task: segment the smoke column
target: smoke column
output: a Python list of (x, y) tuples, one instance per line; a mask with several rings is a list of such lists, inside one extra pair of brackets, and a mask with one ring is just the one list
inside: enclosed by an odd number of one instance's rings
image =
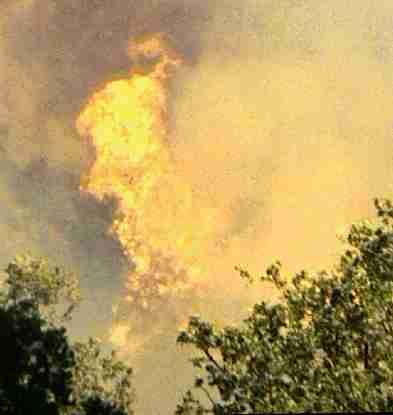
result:
[[(353, 221), (370, 215), (372, 197), (392, 194), (393, 8), (391, 1), (355, 0), (341, 1), (299, 0), (213, 0), (209, 1), (151, 0), (138, 1), (70, 0), (4, 0), (0, 6), (0, 229), (5, 237), (0, 256), (3, 266), (14, 255), (29, 249), (63, 263), (81, 275), (85, 302), (72, 327), (75, 335), (111, 333), (124, 342), (124, 356), (134, 363), (139, 401), (137, 410), (142, 414), (171, 413), (180, 394), (191, 382), (185, 353), (176, 350), (174, 342), (179, 321), (193, 311), (220, 322), (239, 320), (253, 302), (273, 295), (267, 287), (245, 287), (232, 268), (239, 263), (257, 274), (276, 257), (281, 259), (289, 273), (304, 266), (314, 268), (330, 265), (337, 250), (336, 234)], [(151, 83), (152, 119), (138, 122), (153, 126), (147, 140), (157, 145), (147, 158), (141, 152), (122, 156), (122, 151), (100, 154), (99, 136), (95, 135), (90, 118), (93, 108), (108, 114), (102, 118), (113, 131), (109, 106), (133, 99), (134, 108), (151, 108), (150, 103), (136, 95), (136, 79)], [(152, 258), (147, 270), (150, 280), (155, 266), (168, 271), (168, 290), (158, 296), (159, 282), (138, 291), (131, 285), (145, 280), (138, 272), (138, 258)], [(182, 196), (192, 214), (163, 216), (157, 230), (153, 207), (160, 203), (173, 210)], [(100, 156), (107, 155), (122, 163), (117, 173), (109, 162), (110, 175), (123, 177), (116, 188), (97, 178), (104, 177)], [(149, 179), (152, 187), (131, 206), (120, 194), (132, 178), (131, 194)], [(190, 235), (194, 246), (191, 254), (176, 238)], [(141, 295), (148, 288), (155, 292), (145, 309)], [(130, 158), (138, 156), (145, 161), (142, 171)], [(147, 222), (133, 212), (147, 208)], [(139, 311), (124, 299), (131, 293)], [(158, 75), (160, 62), (166, 64), (164, 77)], [(125, 224), (138, 228), (136, 232), (125, 232)], [(185, 282), (183, 297), (175, 284)], [(186, 276), (193, 266), (201, 269)], [(114, 322), (112, 308), (118, 309)], [(139, 248), (129, 248), (138, 241)]]

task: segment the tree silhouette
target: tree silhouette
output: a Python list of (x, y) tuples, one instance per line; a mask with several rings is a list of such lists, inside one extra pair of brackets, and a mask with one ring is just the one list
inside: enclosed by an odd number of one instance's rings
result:
[(4, 288), (0, 293), (0, 343), (1, 347), (0, 370), (0, 414), (15, 415), (28, 415), (35, 413), (42, 415), (131, 415), (134, 396), (131, 381), (132, 369), (116, 359), (114, 351), (110, 356), (103, 355), (98, 341), (90, 338), (87, 342), (72, 343), (67, 335), (67, 330), (61, 325), (70, 319), (72, 312), (80, 301), (78, 282), (75, 276), (50, 265), (47, 261), (26, 256), (16, 258), (6, 269), (7, 277)]

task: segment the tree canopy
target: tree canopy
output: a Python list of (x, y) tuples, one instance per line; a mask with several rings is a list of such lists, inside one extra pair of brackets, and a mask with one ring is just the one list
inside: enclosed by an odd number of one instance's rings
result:
[(0, 414), (17, 415), (29, 415), (33, 412), (42, 415), (131, 415), (134, 393), (131, 383), (132, 369), (118, 360), (114, 351), (109, 356), (103, 354), (98, 340), (89, 338), (87, 342), (71, 342), (63, 323), (70, 319), (72, 312), (81, 300), (77, 276), (49, 264), (47, 261), (22, 255), (9, 264), (6, 270), (5, 286), (0, 295), (0, 342), (2, 351), (0, 365)]
[[(187, 330), (180, 333), (178, 340), (179, 344), (192, 346), (199, 355), (191, 360), (198, 373), (192, 390), (187, 391), (176, 411), (177, 415), (210, 413), (217, 414), (271, 412), (326, 412), (393, 411), (393, 314), (393, 205), (388, 199), (374, 200), (377, 216), (372, 222), (365, 221), (353, 225), (343, 239), (344, 249), (338, 263), (332, 270), (313, 273), (302, 271), (288, 279), (282, 275), (280, 262), (274, 263), (260, 279), (271, 282), (280, 290), (281, 300), (273, 304), (262, 301), (254, 306), (252, 313), (239, 326), (220, 329), (198, 317), (191, 317)], [(244, 269), (236, 267), (241, 276), (251, 281), (253, 277)]]
[[(198, 317), (191, 317), (187, 329), (178, 335), (178, 343), (191, 346), (197, 355), (190, 360), (197, 372), (194, 387), (186, 392), (176, 411), (176, 415), (272, 412), (338, 412), (393, 411), (393, 355), (391, 351), (393, 339), (393, 204), (388, 199), (375, 200), (376, 219), (353, 224), (343, 239), (344, 249), (333, 269), (316, 272), (301, 271), (291, 277), (283, 275), (280, 262), (273, 263), (258, 280), (274, 284), (281, 294), (279, 301), (272, 303), (262, 301), (254, 305), (251, 314), (238, 325), (220, 328)], [(134, 398), (131, 368), (118, 360), (115, 353), (105, 356), (97, 339), (89, 339), (85, 342), (71, 342), (64, 326), (81, 300), (77, 277), (41, 259), (24, 256), (16, 259), (7, 266), (5, 286), (0, 292), (0, 341), (2, 352), (0, 363), (0, 414), (29, 415), (33, 412), (45, 415), (131, 415)], [(247, 270), (237, 267), (240, 276), (253, 283), (255, 279)]]

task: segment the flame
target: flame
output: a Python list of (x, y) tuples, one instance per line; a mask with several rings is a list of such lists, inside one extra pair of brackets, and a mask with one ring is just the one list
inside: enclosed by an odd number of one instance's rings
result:
[[(173, 70), (181, 64), (181, 60), (169, 47), (162, 36), (156, 36), (140, 43), (131, 42), (127, 51), (134, 61), (148, 60), (154, 67), (148, 74), (134, 72), (126, 79), (110, 82), (101, 90), (93, 95), (77, 119), (77, 128), (80, 134), (88, 139), (97, 154), (81, 190), (91, 194), (101, 201), (107, 198), (114, 198), (117, 202), (117, 210), (110, 232), (119, 240), (130, 265), (130, 271), (125, 285), (127, 293), (124, 301), (135, 314), (133, 321), (133, 330), (137, 330), (139, 317), (140, 327), (146, 329), (146, 314), (171, 305), (173, 309), (181, 299), (186, 300), (188, 293), (197, 291), (203, 287), (203, 269), (199, 266), (208, 250), (215, 214), (214, 209), (196, 197), (191, 188), (178, 173), (171, 157), (168, 141), (167, 114), (167, 81), (172, 75)], [(125, 346), (129, 331), (123, 322), (112, 328), (111, 340), (120, 346)], [(156, 317), (150, 317), (153, 325)]]

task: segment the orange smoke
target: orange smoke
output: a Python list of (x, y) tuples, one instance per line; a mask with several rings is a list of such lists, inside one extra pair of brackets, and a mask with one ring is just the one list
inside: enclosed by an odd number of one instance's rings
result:
[[(195, 293), (201, 286), (203, 256), (209, 251), (214, 217), (214, 210), (195, 196), (190, 186), (177, 174), (167, 141), (166, 110), (168, 97), (166, 89), (166, 80), (170, 78), (173, 69), (180, 65), (181, 61), (167, 45), (162, 37), (157, 36), (140, 43), (130, 43), (129, 54), (134, 61), (145, 60), (144, 65), (154, 65), (148, 74), (133, 72), (128, 79), (110, 82), (100, 91), (94, 94), (77, 119), (78, 132), (89, 140), (97, 155), (81, 190), (93, 195), (99, 200), (114, 198), (117, 202), (117, 211), (110, 231), (120, 242), (131, 268), (126, 284), (126, 310), (134, 312), (133, 326), (123, 322), (113, 329), (112, 341), (124, 347), (129, 331), (138, 332), (137, 320), (162, 307), (174, 307), (191, 292)], [(142, 322), (146, 331), (146, 317)]]

